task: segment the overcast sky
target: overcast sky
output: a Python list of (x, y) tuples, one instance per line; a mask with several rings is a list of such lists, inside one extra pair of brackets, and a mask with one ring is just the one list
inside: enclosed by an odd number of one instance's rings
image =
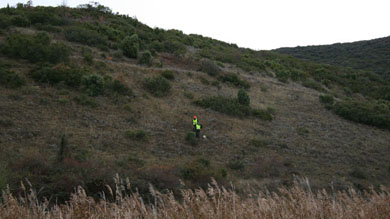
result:
[[(236, 0), (232, 1), (226, 0), (160, 0), (99, 0), (100, 4), (110, 7), (113, 11), (122, 14), (127, 14), (152, 27), (181, 30), (187, 34), (193, 33), (199, 34), (253, 49), (273, 49), (281, 47), (289, 47), (338, 43), (372, 39), (390, 35), (390, 0), (251, 0)], [(48, 5), (57, 6), (62, 4), (63, 0), (33, 0), (33, 5)], [(65, 0), (67, 6), (71, 7), (90, 2), (89, 0)], [(5, 7), (8, 3), (12, 6), (19, 2), (25, 3), (28, 1), (8, 0), (0, 0), (0, 7)]]

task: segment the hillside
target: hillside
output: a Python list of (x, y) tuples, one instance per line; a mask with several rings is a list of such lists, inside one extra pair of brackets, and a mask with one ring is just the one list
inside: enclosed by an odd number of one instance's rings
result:
[[(113, 14), (110, 9), (100, 5), (83, 5), (78, 8), (56, 7), (33, 7), (19, 4), (17, 8), (0, 8), (0, 157), (1, 191), (8, 185), (13, 193), (21, 192), (20, 182), (27, 179), (40, 190), (39, 197), (49, 197), (51, 201), (66, 201), (76, 185), (81, 185), (88, 194), (96, 198), (104, 191), (108, 194), (106, 184), (113, 185), (113, 177), (117, 173), (123, 178), (128, 177), (131, 184), (142, 196), (149, 196), (149, 182), (159, 190), (170, 189), (177, 195), (180, 189), (206, 187), (212, 176), (223, 186), (233, 182), (239, 194), (266, 187), (273, 191), (283, 185), (292, 185), (294, 175), (305, 176), (311, 180), (313, 188), (344, 189), (353, 186), (358, 189), (367, 189), (371, 186), (389, 185), (390, 179), (390, 103), (390, 85), (379, 75), (366, 71), (359, 71), (305, 61), (268, 51), (255, 51), (197, 35), (186, 35), (176, 30), (153, 29), (128, 16)], [(192, 115), (197, 115), (203, 127), (201, 133), (206, 139), (194, 139), (192, 128)]]
[(389, 79), (390, 77), (390, 36), (387, 37), (370, 40), (347, 43), (338, 43), (330, 45), (297, 47), (291, 48), (280, 48), (273, 51), (284, 54), (292, 55), (296, 57), (320, 63), (324, 63), (332, 65), (335, 65), (374, 72), (382, 75)]

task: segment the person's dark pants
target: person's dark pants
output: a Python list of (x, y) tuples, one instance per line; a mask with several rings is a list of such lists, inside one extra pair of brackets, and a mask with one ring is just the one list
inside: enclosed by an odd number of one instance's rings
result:
[(196, 132), (196, 137), (199, 138), (200, 134), (200, 130), (196, 130), (195, 134)]
[(196, 132), (196, 125), (193, 125), (193, 131)]

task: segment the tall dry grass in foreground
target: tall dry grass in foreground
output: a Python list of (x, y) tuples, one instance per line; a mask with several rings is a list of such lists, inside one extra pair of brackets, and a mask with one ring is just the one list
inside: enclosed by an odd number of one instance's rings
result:
[[(121, 195), (127, 185), (117, 185), (113, 193), (110, 187), (111, 196), (116, 198), (115, 202), (105, 201), (104, 193), (102, 200), (97, 202), (86, 194), (80, 186), (67, 204), (54, 206), (49, 208), (47, 202), (39, 202), (33, 190), (26, 192), (25, 197), (16, 198), (8, 192), (3, 193), (3, 202), (0, 209), (0, 218), (181, 218), (311, 218), (390, 218), (390, 195), (389, 190), (383, 188), (381, 192), (370, 191), (360, 195), (353, 190), (337, 193), (330, 195), (325, 190), (315, 193), (311, 191), (307, 180), (297, 180), (291, 189), (281, 188), (279, 193), (260, 192), (249, 196), (249, 198), (242, 199), (233, 191), (221, 187), (214, 181), (206, 191), (201, 189), (195, 191), (189, 190), (182, 190), (183, 199), (179, 201), (174, 198), (173, 194), (162, 194), (150, 187), (151, 194), (154, 199), (151, 203), (145, 203), (139, 194)], [(120, 178), (116, 178), (118, 183)]]

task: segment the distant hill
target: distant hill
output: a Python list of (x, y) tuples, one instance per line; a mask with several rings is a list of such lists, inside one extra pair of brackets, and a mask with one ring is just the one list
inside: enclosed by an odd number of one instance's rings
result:
[(295, 57), (317, 62), (354, 68), (355, 69), (371, 71), (385, 76), (390, 79), (390, 36), (387, 37), (370, 40), (347, 43), (338, 43), (330, 45), (287, 48), (281, 48), (274, 50), (276, 52), (295, 56)]

